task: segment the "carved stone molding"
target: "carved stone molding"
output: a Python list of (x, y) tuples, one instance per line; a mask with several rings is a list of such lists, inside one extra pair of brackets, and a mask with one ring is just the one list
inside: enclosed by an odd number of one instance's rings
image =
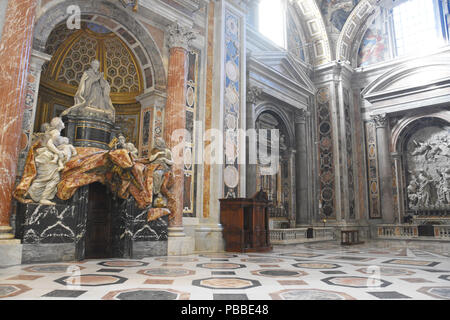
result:
[(174, 48), (179, 47), (188, 50), (191, 43), (196, 37), (193, 31), (189, 28), (184, 27), (180, 26), (178, 22), (173, 22), (168, 28), (168, 44), (169, 48)]
[(374, 121), (376, 128), (380, 128), (387, 127), (389, 118), (386, 113), (381, 114), (373, 115), (371, 116)]
[(260, 88), (255, 86), (251, 86), (247, 91), (246, 101), (249, 103), (251, 103), (256, 104), (257, 102), (260, 98), (263, 92), (264, 91)]

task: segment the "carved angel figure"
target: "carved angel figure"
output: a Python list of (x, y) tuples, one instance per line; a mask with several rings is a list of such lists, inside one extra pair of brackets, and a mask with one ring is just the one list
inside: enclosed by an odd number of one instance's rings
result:
[(425, 155), (426, 158), (428, 153), (432, 148), (428, 143), (419, 141), (413, 140), (414, 145), (416, 146), (414, 150), (411, 154), (413, 156), (421, 155)]

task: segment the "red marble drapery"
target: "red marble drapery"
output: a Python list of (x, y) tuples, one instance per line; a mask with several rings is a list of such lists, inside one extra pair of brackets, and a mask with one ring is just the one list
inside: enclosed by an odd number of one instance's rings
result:
[[(179, 129), (185, 129), (185, 101), (186, 79), (187, 61), (186, 56), (187, 52), (185, 48), (177, 47), (171, 47), (170, 52), (168, 72), (167, 99), (165, 113), (165, 121), (164, 136), (169, 148), (174, 149), (172, 148), (180, 142), (178, 141), (172, 141), (172, 134)], [(175, 206), (173, 214), (173, 218), (170, 222), (169, 227), (182, 227), (184, 187), (184, 164), (180, 161), (176, 161), (173, 166), (174, 184), (172, 191), (175, 199)], [(178, 155), (173, 154), (175, 158), (183, 159), (183, 149)]]
[(27, 76), (32, 43), (33, 31), (37, 4), (38, 0), (9, 0), (7, 7), (0, 46), (0, 227), (9, 227), (12, 194), (15, 182), (19, 147), (21, 135), (21, 128), (25, 99), (26, 76)]

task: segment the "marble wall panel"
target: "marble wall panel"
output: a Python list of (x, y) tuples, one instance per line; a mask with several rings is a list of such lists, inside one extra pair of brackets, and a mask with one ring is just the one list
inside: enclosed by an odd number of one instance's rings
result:
[[(224, 42), (225, 52), (224, 63), (225, 73), (224, 86), (225, 90), (224, 103), (224, 155), (224, 177), (223, 196), (226, 198), (235, 198), (239, 196), (239, 169), (237, 152), (231, 156), (226, 152), (226, 148), (233, 148), (239, 151), (239, 146), (236, 134), (238, 127), (229, 127), (229, 123), (240, 124), (240, 113), (241, 101), (240, 94), (242, 85), (240, 81), (241, 67), (241, 18), (228, 9), (225, 9), (225, 35)], [(231, 117), (233, 121), (226, 120)]]
[(376, 128), (373, 120), (365, 123), (367, 162), (367, 168), (369, 203), (369, 219), (381, 219), (380, 199), (380, 195), (379, 186), (380, 186), (378, 168), (377, 147)]
[(323, 87), (318, 89), (317, 98), (317, 131), (318, 141), (319, 177), (319, 187), (321, 207), (321, 212), (323, 217), (334, 219), (336, 218), (335, 201), (335, 181), (333, 143), (332, 118), (330, 100), (330, 91), (329, 87)]

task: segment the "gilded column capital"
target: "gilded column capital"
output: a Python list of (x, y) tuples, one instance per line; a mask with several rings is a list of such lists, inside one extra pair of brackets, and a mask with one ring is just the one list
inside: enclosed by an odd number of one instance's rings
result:
[(191, 43), (196, 37), (193, 31), (189, 28), (180, 26), (179, 22), (175, 22), (168, 26), (168, 44), (169, 48), (183, 48), (187, 51)]
[(389, 119), (386, 113), (382, 113), (384, 114), (371, 115), (371, 117), (375, 124), (376, 128), (383, 128), (387, 127), (388, 123), (388, 119)]

